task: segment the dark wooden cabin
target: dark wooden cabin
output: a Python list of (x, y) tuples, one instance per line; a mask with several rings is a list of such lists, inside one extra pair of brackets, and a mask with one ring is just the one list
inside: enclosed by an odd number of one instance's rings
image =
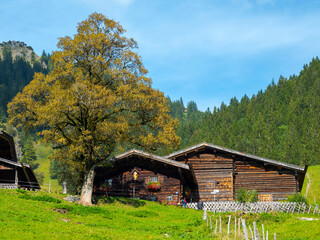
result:
[[(250, 190), (254, 189), (258, 191), (260, 200), (263, 201), (274, 201), (286, 199), (288, 195), (301, 191), (307, 167), (303, 168), (290, 164), (288, 164), (244, 153), (207, 143), (203, 143), (198, 145), (176, 152), (164, 157), (157, 156), (133, 149), (110, 160), (112, 166), (106, 167), (99, 167), (96, 169), (95, 190), (95, 194), (107, 194), (114, 196), (136, 197), (164, 202), (180, 202), (182, 198), (186, 197), (188, 202), (209, 201), (232, 201), (238, 189), (243, 188)], [(150, 181), (160, 181), (161, 189), (156, 192), (148, 191), (147, 186)], [(133, 175), (134, 171), (138, 172), (137, 180), (134, 180)]]
[(0, 188), (10, 188), (14, 189), (15, 188), (22, 187), (30, 189), (40, 189), (38, 182), (32, 169), (29, 165), (18, 162), (15, 149), (14, 141), (12, 137), (6, 133), (0, 130)]
[[(182, 180), (184, 175), (188, 176), (189, 166), (186, 164), (137, 150), (131, 150), (110, 160), (112, 166), (106, 167), (99, 167), (94, 171), (96, 172), (94, 193), (98, 195), (105, 194), (113, 196), (133, 197), (143, 199), (154, 200), (162, 202), (170, 202), (175, 203), (180, 202), (181, 198), (183, 185)], [(160, 185), (160, 190), (156, 191), (148, 190), (148, 184), (152, 182), (159, 183)], [(137, 175), (136, 181), (134, 178), (134, 171)]]

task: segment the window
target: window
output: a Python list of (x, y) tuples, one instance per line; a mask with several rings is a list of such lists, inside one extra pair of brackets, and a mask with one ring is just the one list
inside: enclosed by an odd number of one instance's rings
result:
[(172, 196), (170, 195), (171, 196), (167, 196), (167, 201), (172, 201)]
[(149, 180), (149, 182), (158, 182), (158, 177), (150, 177)]

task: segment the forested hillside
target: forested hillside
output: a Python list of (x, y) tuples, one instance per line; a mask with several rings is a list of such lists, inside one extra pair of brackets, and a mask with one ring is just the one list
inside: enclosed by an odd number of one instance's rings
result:
[(239, 100), (235, 98), (231, 99), (229, 105), (222, 103), (219, 108), (214, 108), (213, 112), (208, 111), (204, 112), (199, 111), (195, 102), (189, 102), (185, 108), (182, 99), (175, 101), (169, 100), (171, 107), (172, 115), (180, 121), (180, 125), (178, 129), (178, 134), (181, 138), (181, 148), (206, 141), (218, 145), (268, 158), (299, 165), (307, 164), (312, 165), (320, 164), (319, 152), (320, 148), (320, 60), (317, 58), (312, 60), (309, 65), (305, 65), (298, 76), (293, 76), (288, 79), (281, 77), (277, 83), (272, 82), (265, 91), (260, 91), (255, 95), (250, 98), (245, 95)]
[(22, 42), (14, 41), (7, 42), (0, 43), (0, 119), (4, 117), (6, 109), (7, 103), (32, 80), (35, 72), (39, 72), (48, 73), (51, 66), (51, 61), (50, 54), (43, 53), (41, 57), (36, 55), (31, 47)]

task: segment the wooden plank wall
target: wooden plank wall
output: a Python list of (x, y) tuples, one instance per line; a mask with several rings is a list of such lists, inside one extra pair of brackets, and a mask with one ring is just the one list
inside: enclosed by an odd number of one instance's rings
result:
[[(186, 161), (191, 167), (194, 172), (195, 177), (198, 185), (198, 189), (199, 199), (193, 199), (193, 201), (211, 201), (214, 199), (214, 195), (210, 193), (214, 190), (214, 184), (212, 181), (216, 181), (215, 188), (220, 191), (216, 195), (216, 201), (228, 201), (233, 200), (233, 159), (229, 157), (223, 155), (219, 155), (211, 153), (202, 152), (188, 155)], [(196, 191), (193, 188), (192, 191)]]
[(235, 193), (239, 188), (252, 189), (258, 190), (259, 194), (272, 194), (273, 201), (286, 199), (288, 194), (292, 194), (296, 191), (300, 191), (298, 184), (298, 182), (295, 176), (295, 172), (291, 170), (277, 168), (276, 166), (268, 165), (265, 166), (263, 162), (240, 158), (239, 157), (234, 160), (235, 165), (234, 174), (234, 189)]
[[(143, 199), (150, 199), (151, 196), (155, 196), (157, 199), (157, 201), (163, 202), (167, 202), (167, 196), (172, 196), (172, 200), (179, 204), (180, 200), (181, 188), (180, 180), (157, 173), (157, 174), (151, 171), (145, 170), (140, 169), (142, 168), (136, 168), (139, 172), (135, 185), (131, 171), (127, 171), (117, 177), (112, 178), (113, 182), (112, 192), (116, 195), (123, 192), (126, 197), (133, 197), (132, 195), (134, 184), (135, 186), (135, 197), (139, 197)], [(162, 189), (158, 192), (151, 192), (147, 190), (147, 185), (149, 182), (150, 177), (158, 177), (158, 181), (159, 181)]]

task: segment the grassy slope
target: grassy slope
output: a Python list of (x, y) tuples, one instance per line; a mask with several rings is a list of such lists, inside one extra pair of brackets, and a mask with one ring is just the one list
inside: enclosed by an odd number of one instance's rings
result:
[[(26, 195), (33, 196), (42, 196), (47, 193), (35, 192), (20, 193), (16, 190), (8, 190), (0, 189), (0, 239), (168, 239), (212, 239), (212, 233), (206, 225), (206, 221), (202, 221), (202, 211), (195, 210), (172, 206), (165, 206), (158, 203), (137, 200), (125, 199), (120, 199), (111, 203), (95, 207), (85, 207), (63, 201), (59, 203), (39, 201), (35, 199), (26, 199), (21, 197)], [(297, 219), (297, 216), (304, 216), (295, 214), (264, 214), (240, 214), (252, 228), (252, 222), (256, 221), (259, 228), (264, 224), (265, 229), (269, 231), (269, 239), (273, 238), (272, 234), (276, 231), (278, 239), (320, 239), (320, 221), (304, 221)], [(226, 232), (227, 221), (229, 214), (222, 214), (223, 231)], [(65, 208), (69, 209), (69, 213), (61, 213), (53, 210), (58, 208)], [(49, 195), (58, 198), (62, 198), (62, 195), (54, 194)], [(218, 214), (213, 217), (213, 224), (218, 218)], [(233, 233), (234, 226), (232, 221), (231, 229)], [(240, 217), (232, 213), (233, 221), (235, 216)], [(320, 217), (311, 215), (308, 217)], [(217, 239), (228, 239), (225, 237)], [(165, 237), (166, 233), (170, 237)], [(230, 239), (235, 239), (232, 235)]]
[(48, 191), (49, 189), (49, 180), (51, 184), (51, 190), (54, 191), (61, 191), (62, 189), (62, 187), (58, 185), (58, 181), (55, 179), (50, 179), (49, 166), (50, 168), (50, 162), (48, 158), (52, 151), (51, 147), (47, 146), (46, 146), (42, 143), (38, 144), (36, 144), (35, 148), (36, 150), (37, 160), (39, 164), (39, 168), (34, 171), (37, 172), (42, 172), (44, 175), (45, 176), (43, 185), (40, 187), (44, 190)]
[[(320, 165), (316, 165), (318, 166), (312, 166), (308, 167), (307, 173), (310, 177), (311, 181), (311, 183), (307, 197), (308, 201), (313, 204), (314, 203), (320, 204)], [(305, 194), (306, 192), (307, 185), (308, 181), (308, 179), (306, 176), (302, 191), (302, 194)]]
[[(201, 212), (189, 209), (182, 209), (172, 206), (163, 206), (157, 203), (140, 201), (135, 201), (136, 207), (128, 204), (124, 204), (117, 202), (100, 207), (85, 207), (63, 201), (61, 204), (22, 199), (17, 197), (24, 195), (14, 190), (0, 190), (0, 239), (103, 239), (163, 239), (166, 232), (176, 240), (185, 236), (189, 239), (204, 239), (209, 235), (201, 219)], [(59, 213), (52, 209), (65, 207), (65, 204), (75, 208), (70, 213)], [(45, 193), (31, 193), (27, 195), (42, 195)], [(62, 221), (64, 219), (70, 222)]]

